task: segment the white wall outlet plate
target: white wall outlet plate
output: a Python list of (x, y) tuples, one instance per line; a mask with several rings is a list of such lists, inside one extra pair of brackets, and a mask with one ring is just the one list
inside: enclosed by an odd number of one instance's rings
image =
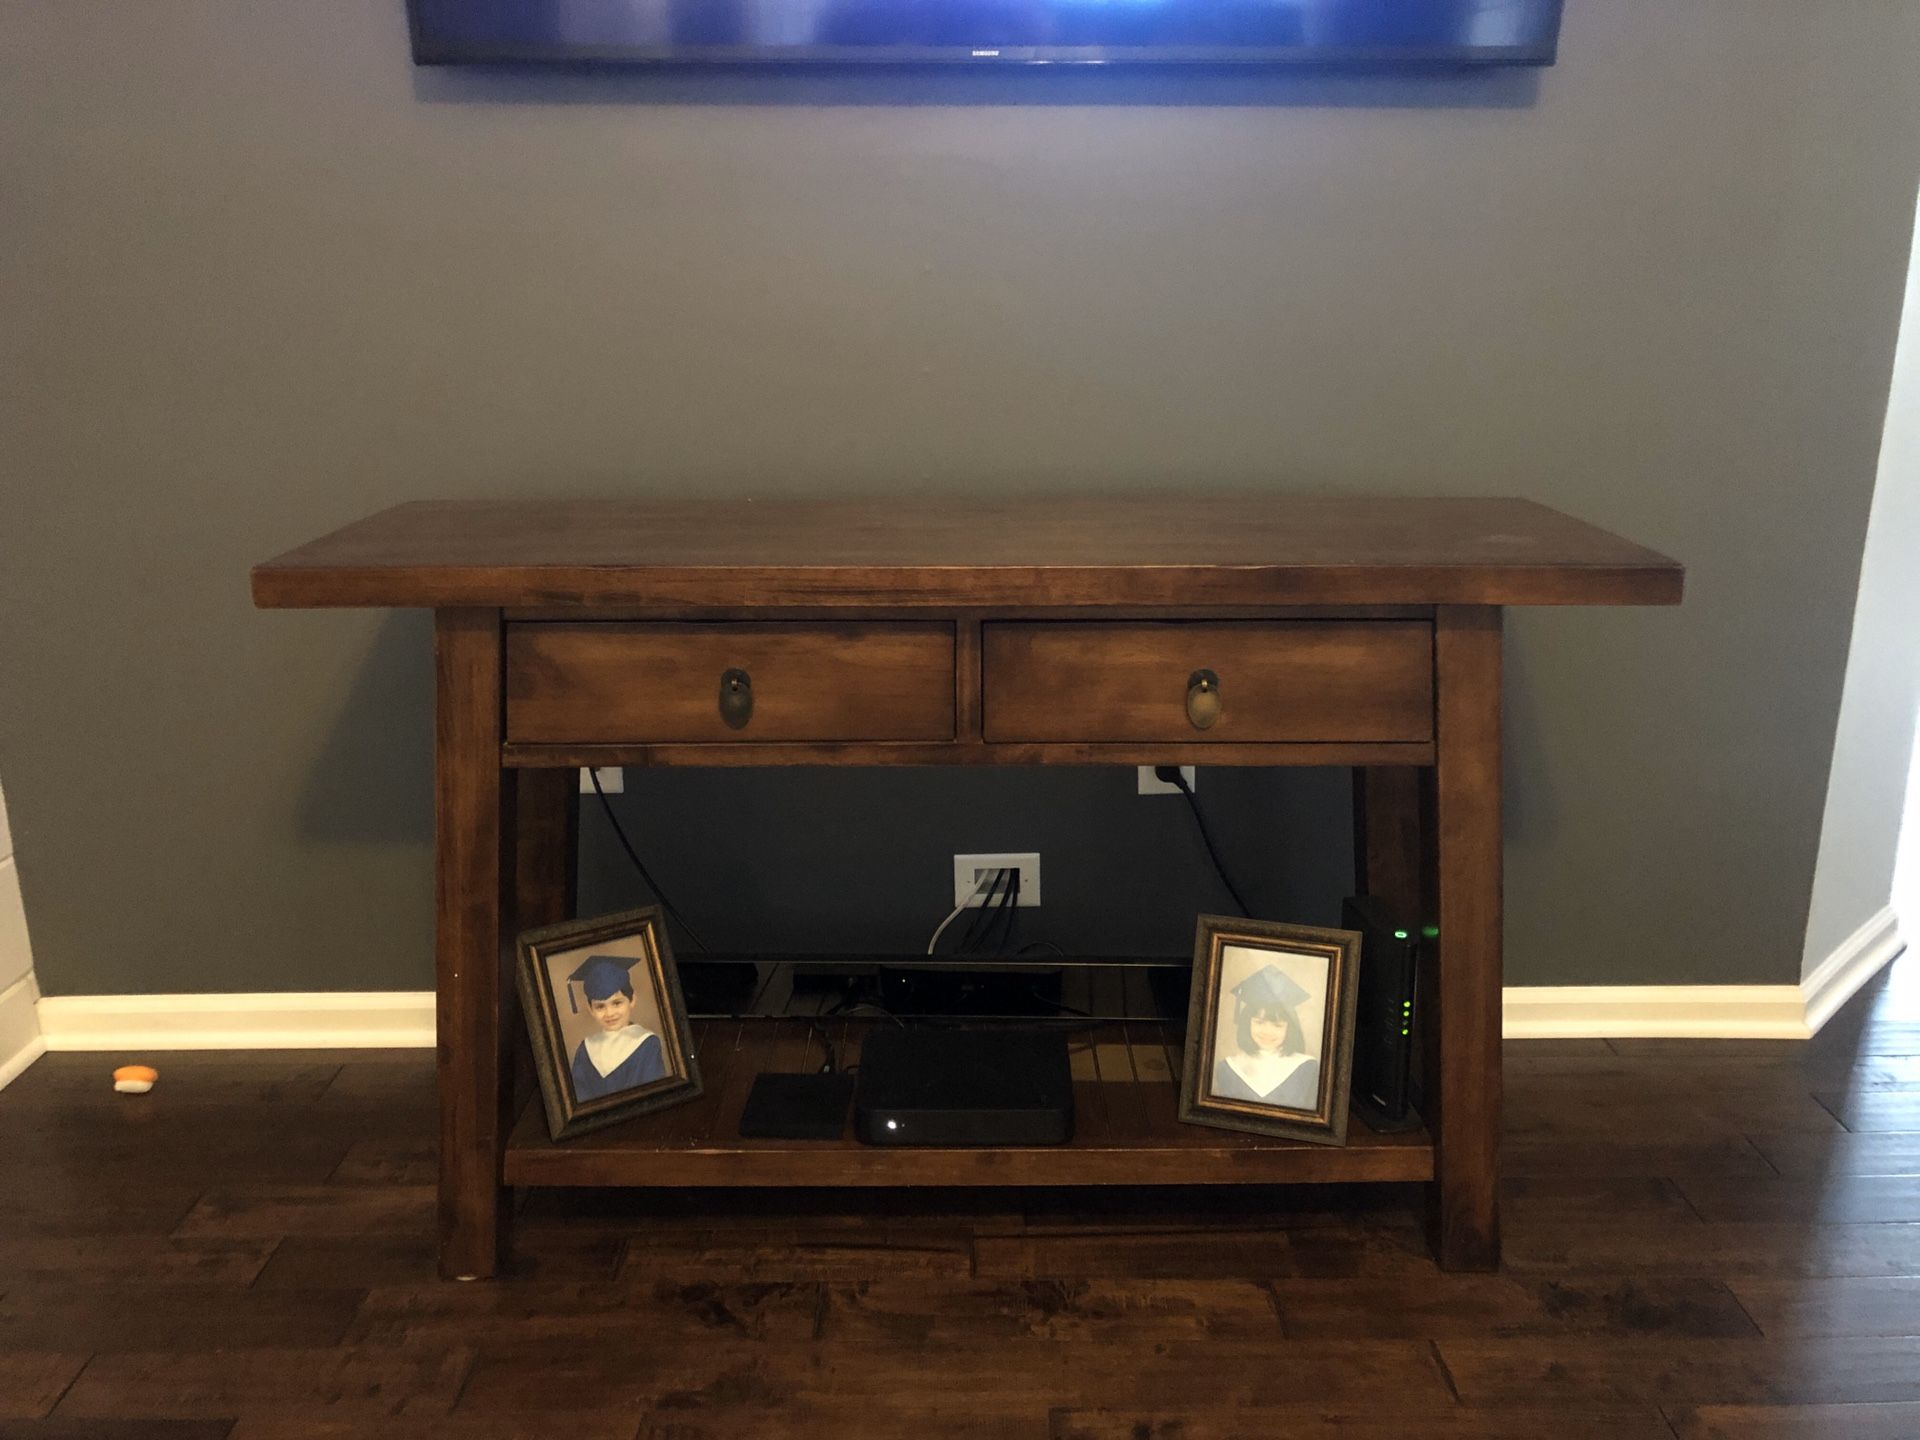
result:
[(579, 792), (584, 795), (594, 795), (594, 787), (590, 776), (597, 773), (602, 791), (607, 794), (624, 793), (624, 768), (618, 766), (600, 767), (592, 771), (582, 767), (579, 776)]
[[(1017, 903), (1019, 908), (1035, 907), (1041, 904), (1040, 879), (1040, 857), (1038, 853), (997, 853), (954, 855), (954, 905), (958, 907), (977, 908), (986, 902), (984, 895), (977, 893), (983, 881), (989, 880), (997, 869), (1018, 869), (1020, 889)], [(1004, 891), (1007, 882), (1002, 881), (1000, 889)]]
[[(1161, 780), (1156, 775), (1154, 766), (1139, 766), (1138, 771), (1138, 793), (1142, 795), (1165, 794), (1180, 794), (1179, 787)], [(1197, 766), (1180, 766), (1180, 772), (1190, 788), (1197, 790)]]

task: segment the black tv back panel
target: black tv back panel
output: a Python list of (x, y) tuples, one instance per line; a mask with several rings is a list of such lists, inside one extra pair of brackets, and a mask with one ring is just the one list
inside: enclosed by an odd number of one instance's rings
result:
[(1356, 1014), (1352, 1107), (1378, 1134), (1415, 1129), (1421, 1122), (1415, 1110), (1413, 1044), (1416, 1015), (1420, 928), (1413, 918), (1399, 915), (1377, 896), (1352, 897), (1344, 901), (1342, 927), (1362, 934)]
[(969, 1030), (907, 1027), (872, 1030), (861, 1047), (855, 1102), (855, 1133), (860, 1140), (874, 1145), (960, 1147), (1064, 1144), (1073, 1134), (1073, 1098), (1065, 1036), (1055, 1029)]

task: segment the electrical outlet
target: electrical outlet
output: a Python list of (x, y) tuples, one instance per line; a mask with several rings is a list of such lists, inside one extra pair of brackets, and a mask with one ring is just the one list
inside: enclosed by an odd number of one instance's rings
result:
[(956, 907), (979, 908), (984, 902), (984, 896), (977, 892), (982, 881), (988, 879), (998, 869), (1018, 869), (1020, 889), (1017, 904), (1019, 909), (1040, 906), (1040, 856), (1036, 853), (998, 853), (954, 855), (954, 903)]
[[(1143, 795), (1166, 794), (1180, 794), (1179, 787), (1158, 778), (1155, 766), (1139, 766), (1138, 771), (1138, 794)], [(1197, 766), (1180, 766), (1180, 772), (1190, 789), (1197, 789)]]
[(607, 766), (590, 771), (583, 767), (579, 774), (579, 792), (584, 795), (591, 795), (595, 793), (590, 775), (597, 774), (602, 791), (607, 794), (624, 793), (624, 768), (617, 766)]

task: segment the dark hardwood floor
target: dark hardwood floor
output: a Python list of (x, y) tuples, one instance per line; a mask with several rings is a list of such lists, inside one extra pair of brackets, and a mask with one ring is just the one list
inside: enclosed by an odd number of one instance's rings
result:
[(1421, 1440), (1752, 1440), (1920, 1438), (1920, 962), (1904, 960), (1812, 1042), (1553, 1042), (1509, 1044), (1506, 1269), (1498, 1276), (1442, 1276), (1429, 1263), (1409, 1190), (1388, 1187), (1235, 1193), (533, 1193), (522, 1201), (512, 1278), (463, 1286), (434, 1278), (430, 1053), (161, 1054), (161, 1087), (144, 1099), (111, 1094), (108, 1056), (49, 1055), (0, 1096), (0, 1439), (283, 1440), (407, 1437), (717, 1440), (966, 1434), (1082, 1440)]

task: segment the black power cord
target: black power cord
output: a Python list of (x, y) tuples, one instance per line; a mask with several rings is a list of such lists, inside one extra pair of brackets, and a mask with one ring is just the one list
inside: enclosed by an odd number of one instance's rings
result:
[(1004, 908), (1005, 922), (1000, 938), (993, 953), (1004, 953), (1011, 947), (1019, 918), (1020, 898), (1022, 885), (1019, 869), (1014, 869), (1012, 876), (1012, 891), (1010, 899)]
[(667, 896), (640, 858), (617, 819), (595, 770), (588, 768), (586, 772), (605, 815), (627, 857), (668, 915), (677, 922), (699, 952), (709, 952), (709, 948)]
[[(1001, 952), (1011, 940), (1020, 895), (1020, 871), (1015, 867), (1008, 867), (1002, 871), (1008, 884), (995, 904), (990, 896), (991, 913), (985, 916), (985, 923), (976, 938), (970, 931), (967, 943), (972, 948), (962, 952), (992, 955)], [(996, 941), (996, 931), (1000, 932)]]
[(818, 1040), (823, 1052), (823, 1061), (816, 1074), (834, 1074), (838, 1069), (837, 1052), (827, 1032), (814, 1017), (808, 1017), (809, 1036)]
[(1163, 782), (1175, 785), (1188, 802), (1201, 838), (1217, 874), (1243, 916), (1251, 916), (1251, 909), (1227, 873), (1211, 836), (1205, 819), (1193, 790), (1186, 780), (1179, 766), (1155, 766), (1155, 776)]
[(1018, 870), (999, 868), (994, 871), (981, 902), (959, 942), (954, 953), (961, 955), (976, 954), (981, 944), (985, 942), (998, 918), (999, 910), (1017, 882)]

